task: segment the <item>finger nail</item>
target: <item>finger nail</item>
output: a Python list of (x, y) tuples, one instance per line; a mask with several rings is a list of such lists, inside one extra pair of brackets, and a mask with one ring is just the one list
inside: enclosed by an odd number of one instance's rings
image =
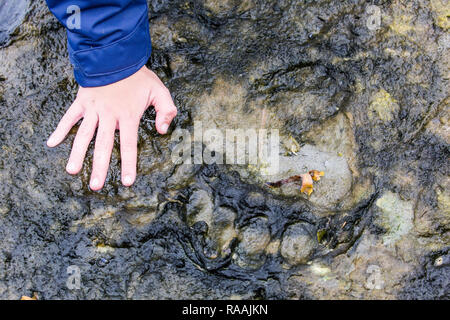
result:
[(99, 186), (99, 180), (96, 178), (95, 178), (91, 181), (90, 185), (92, 189), (97, 189)]
[(74, 163), (68, 163), (66, 167), (66, 169), (69, 173), (73, 173), (76, 170), (75, 165)]
[(169, 125), (165, 123), (161, 125), (161, 130), (164, 135), (167, 131), (169, 126)]
[(51, 135), (47, 141), (47, 145), (49, 146), (53, 146), (55, 143), (55, 139), (53, 135), (52, 136)]
[(125, 176), (123, 180), (124, 185), (129, 186), (131, 185), (133, 181), (132, 182), (132, 177), (130, 176)]

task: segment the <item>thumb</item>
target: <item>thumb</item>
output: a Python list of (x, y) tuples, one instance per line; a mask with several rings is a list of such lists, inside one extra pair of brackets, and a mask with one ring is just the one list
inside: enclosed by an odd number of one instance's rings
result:
[(155, 108), (156, 112), (156, 116), (155, 125), (158, 133), (162, 134), (166, 134), (171, 123), (173, 119), (177, 114), (177, 108), (176, 108), (168, 90), (165, 92), (160, 94), (153, 100), (153, 104)]

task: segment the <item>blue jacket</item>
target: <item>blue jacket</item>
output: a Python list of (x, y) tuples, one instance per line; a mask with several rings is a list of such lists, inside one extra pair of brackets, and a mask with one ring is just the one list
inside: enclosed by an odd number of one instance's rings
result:
[(47, 4), (52, 12), (67, 29), (68, 41), (68, 48), (70, 60), (74, 67), (75, 78), (80, 85), (84, 87), (100, 86), (116, 82), (133, 74), (145, 65), (151, 54), (151, 43), (149, 31), (147, 1), (141, 0), (47, 0)]

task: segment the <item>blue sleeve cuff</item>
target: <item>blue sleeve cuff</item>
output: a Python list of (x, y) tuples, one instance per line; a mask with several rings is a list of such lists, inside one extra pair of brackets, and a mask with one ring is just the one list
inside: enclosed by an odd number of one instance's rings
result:
[(151, 54), (151, 42), (149, 30), (149, 24), (147, 16), (147, 11), (139, 20), (138, 24), (134, 30), (126, 36), (116, 41), (103, 46), (73, 51), (69, 44), (69, 56), (74, 68), (74, 73), (76, 81), (83, 87), (94, 87), (107, 85), (129, 77), (135, 73), (146, 64)]

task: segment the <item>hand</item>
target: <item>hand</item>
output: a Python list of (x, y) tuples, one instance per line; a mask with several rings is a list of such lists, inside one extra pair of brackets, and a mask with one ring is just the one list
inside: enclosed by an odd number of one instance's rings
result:
[(97, 127), (98, 127), (95, 146), (92, 172), (90, 182), (90, 188), (96, 191), (102, 188), (106, 178), (113, 146), (115, 130), (120, 130), (121, 178), (124, 186), (129, 186), (134, 183), (136, 176), (138, 129), (141, 117), (149, 106), (153, 105), (156, 111), (156, 129), (161, 134), (165, 134), (172, 120), (176, 116), (177, 111), (169, 91), (160, 80), (157, 75), (144, 66), (138, 72), (127, 78), (112, 84), (100, 87), (94, 87), (88, 88), (80, 87), (76, 99), (61, 120), (56, 129), (47, 141), (48, 147), (54, 147), (63, 141), (70, 130), (79, 120), (83, 118), (74, 141), (70, 157), (66, 169), (69, 174), (76, 174), (81, 170), (85, 155)]

